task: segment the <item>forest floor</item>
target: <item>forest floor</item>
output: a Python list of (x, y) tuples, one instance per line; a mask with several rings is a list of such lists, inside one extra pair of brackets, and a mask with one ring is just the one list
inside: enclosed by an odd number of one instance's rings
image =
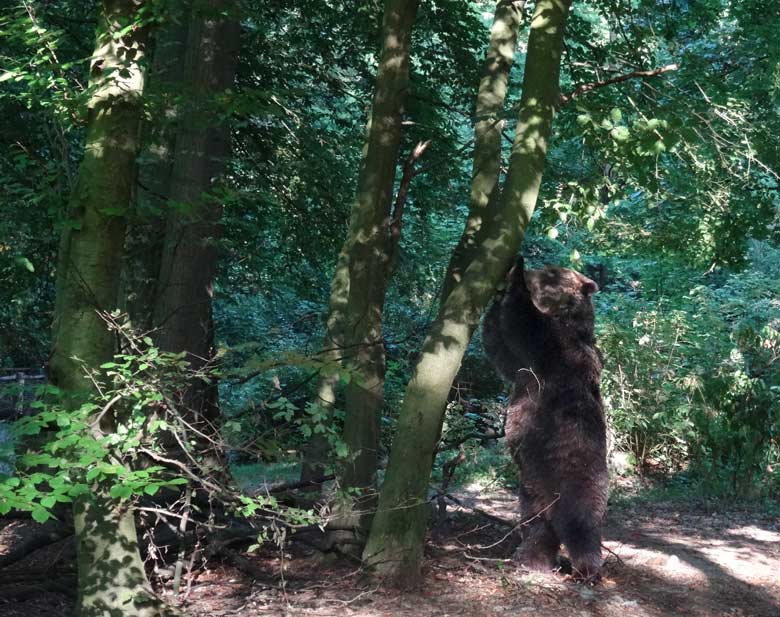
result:
[[(254, 578), (233, 567), (216, 563), (195, 574), (182, 608), (190, 617), (489, 617), (505, 615), (631, 617), (691, 616), (780, 617), (780, 519), (757, 508), (686, 502), (649, 502), (645, 500), (624, 500), (610, 508), (604, 535), (605, 562), (603, 581), (592, 587), (574, 582), (566, 575), (525, 573), (508, 560), (512, 550), (508, 529), (473, 511), (473, 507), (507, 520), (517, 516), (516, 498), (508, 491), (461, 490), (456, 494), (466, 508), (450, 508), (447, 519), (429, 534), (419, 590), (403, 593), (366, 579), (360, 569), (343, 560), (329, 561), (293, 542), (283, 554), (276, 550), (244, 555), (254, 573)], [(0, 572), (0, 617), (59, 617), (71, 614), (72, 597), (58, 591), (37, 589), (34, 581), (14, 582), (17, 575), (43, 567), (41, 580), (59, 580), (63, 589), (75, 581), (68, 538)], [(18, 532), (0, 521), (0, 559)]]

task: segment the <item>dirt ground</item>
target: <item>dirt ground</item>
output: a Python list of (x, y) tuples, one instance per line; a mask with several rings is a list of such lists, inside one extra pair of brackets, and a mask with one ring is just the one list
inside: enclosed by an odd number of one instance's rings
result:
[[(360, 569), (344, 561), (330, 561), (296, 544), (283, 553), (271, 550), (257, 555), (245, 555), (255, 570), (254, 580), (231, 566), (215, 563), (196, 574), (180, 606), (190, 617), (429, 617), (558, 616), (639, 617), (684, 616), (780, 617), (780, 519), (752, 510), (690, 504), (635, 503), (610, 508), (604, 536), (605, 563), (603, 582), (593, 587), (575, 583), (568, 576), (531, 574), (518, 569), (509, 559), (513, 541), (508, 529), (466, 509), (452, 508), (446, 522), (430, 533), (419, 591), (402, 593), (368, 580)], [(74, 583), (71, 540), (66, 539), (0, 572), (0, 617), (69, 616), (73, 600), (66, 590)], [(516, 499), (508, 492), (463, 491), (458, 495), (468, 509), (475, 507), (509, 520), (516, 515)], [(0, 532), (0, 560), (14, 534), (7, 524)], [(37, 588), (32, 572), (40, 572), (39, 579), (59, 581), (59, 590)]]

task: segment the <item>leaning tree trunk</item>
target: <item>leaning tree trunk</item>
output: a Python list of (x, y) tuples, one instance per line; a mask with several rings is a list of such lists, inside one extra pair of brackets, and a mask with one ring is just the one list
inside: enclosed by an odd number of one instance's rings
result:
[(442, 306), (430, 330), (406, 393), (378, 507), (363, 558), (376, 574), (387, 577), (400, 585), (412, 584), (418, 577), (427, 517), (427, 490), (448, 393), (480, 314), (512, 262), (535, 207), (541, 181), (558, 93), (560, 64), (565, 22), (571, 0), (538, 0), (531, 23), (521, 103), (508, 174), (494, 219), (490, 221), (474, 257)]
[[(103, 0), (97, 31), (97, 42), (91, 66), (89, 113), (84, 156), (71, 200), (68, 226), (63, 235), (60, 251), (53, 348), (50, 367), (52, 379), (66, 394), (88, 393), (92, 387), (82, 368), (97, 370), (114, 355), (114, 341), (99, 313), (116, 309), (126, 216), (134, 181), (144, 76), (142, 65), (145, 47), (144, 27), (140, 26), (141, 8), (147, 8), (141, 0)], [(81, 617), (149, 617), (163, 614), (163, 605), (153, 594), (146, 577), (139, 551), (132, 509), (122, 506), (108, 497), (108, 487), (97, 486), (91, 495), (78, 498), (74, 505), (74, 522), (77, 542), (79, 583), (77, 613)], [(126, 25), (138, 24), (127, 32)]]
[[(333, 279), (325, 343), (329, 359), (335, 363), (346, 358), (345, 365), (352, 375), (345, 394), (345, 420), (343, 436), (351, 458), (338, 468), (340, 487), (363, 489), (373, 486), (376, 471), (380, 416), (385, 370), (385, 353), (382, 338), (382, 315), (394, 248), (398, 241), (393, 219), (398, 213), (391, 212), (393, 189), (402, 133), (401, 115), (408, 86), (411, 34), (419, 0), (386, 0), (382, 31), (382, 47), (365, 147), (358, 180), (357, 196), (351, 213), (350, 224)], [(327, 375), (320, 380), (317, 403), (327, 408), (334, 406), (337, 376)], [(302, 480), (314, 479), (322, 473), (322, 461), (310, 460), (305, 463)], [(309, 454), (323, 455), (323, 444), (318, 442)]]
[(503, 110), (511, 69), (514, 61), (519, 27), (523, 14), (525, 0), (499, 0), (496, 10), (475, 108), (476, 121), (474, 130), (475, 136), (474, 158), (468, 216), (463, 233), (452, 254), (445, 277), (441, 295), (441, 303), (445, 301), (455, 284), (462, 278), (463, 272), (473, 257), (478, 245), (478, 234), (484, 223), (498, 204), (498, 193), (496, 189), (500, 177), (502, 131), (505, 124), (500, 115)]
[[(217, 260), (217, 243), (222, 205), (212, 189), (222, 171), (230, 149), (230, 128), (218, 113), (217, 96), (232, 85), (236, 68), (240, 25), (232, 16), (224, 17), (233, 9), (231, 0), (205, 0), (193, 6), (189, 24), (182, 85), (185, 96), (181, 104), (169, 185), (166, 229), (158, 282), (157, 299), (154, 312), (154, 323), (158, 329), (157, 342), (162, 351), (185, 352), (193, 371), (199, 370), (214, 360), (212, 302)], [(183, 407), (188, 418), (197, 423), (215, 421), (218, 414), (216, 385), (205, 380), (193, 379), (184, 396)]]

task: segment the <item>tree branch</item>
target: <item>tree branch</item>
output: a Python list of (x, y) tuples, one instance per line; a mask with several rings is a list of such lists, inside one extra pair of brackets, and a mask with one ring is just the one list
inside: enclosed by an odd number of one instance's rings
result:
[(573, 99), (596, 89), (637, 78), (646, 78), (655, 77), (664, 73), (677, 70), (680, 64), (674, 63), (652, 70), (639, 70), (617, 76), (601, 81), (584, 83), (577, 86), (574, 90), (567, 94), (560, 95), (559, 102), (559, 107), (563, 107), (572, 101)]
[[(389, 223), (389, 239), (390, 243), (388, 253), (391, 257), (395, 252), (400, 239), (403, 212), (407, 201), (408, 191), (412, 180), (417, 174), (415, 167), (416, 162), (420, 159), (431, 144), (431, 140), (420, 141), (414, 148), (404, 166), (401, 179)], [(391, 263), (392, 259), (388, 261)]]

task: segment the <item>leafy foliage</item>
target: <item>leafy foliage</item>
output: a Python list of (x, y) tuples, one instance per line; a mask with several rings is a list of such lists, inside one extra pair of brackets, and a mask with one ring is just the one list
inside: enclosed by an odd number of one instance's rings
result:
[(11, 427), (17, 453), (7, 451), (3, 467), (13, 470), (13, 475), (0, 477), (0, 516), (14, 510), (30, 511), (35, 521), (42, 522), (55, 515), (56, 505), (86, 498), (101, 489), (118, 502), (138, 504), (164, 490), (186, 485), (192, 490), (204, 491), (240, 514), (251, 517), (261, 513), (270, 514), (277, 525), (282, 522), (309, 523), (314, 520), (313, 513), (283, 506), (272, 496), (242, 494), (221, 481), (222, 471), (212, 463), (224, 446), (218, 434), (204, 435), (204, 426), (194, 425), (181, 396), (191, 379), (213, 380), (217, 373), (207, 367), (194, 375), (184, 353), (161, 352), (148, 337), (136, 338), (123, 326), (122, 333), (128, 345), (127, 352), (116, 355), (113, 361), (103, 364), (98, 373), (85, 367), (95, 387), (87, 398), (67, 396), (52, 386), (41, 386), (31, 407), (34, 413), (18, 419)]

